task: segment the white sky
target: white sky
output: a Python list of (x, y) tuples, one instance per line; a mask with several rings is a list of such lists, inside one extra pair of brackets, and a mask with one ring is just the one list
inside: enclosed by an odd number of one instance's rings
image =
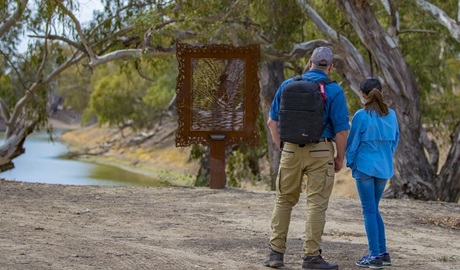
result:
[(76, 14), (77, 17), (80, 21), (82, 23), (90, 21), (92, 18), (92, 14), (93, 10), (102, 10), (103, 6), (99, 0), (79, 0), (80, 6), (80, 12)]

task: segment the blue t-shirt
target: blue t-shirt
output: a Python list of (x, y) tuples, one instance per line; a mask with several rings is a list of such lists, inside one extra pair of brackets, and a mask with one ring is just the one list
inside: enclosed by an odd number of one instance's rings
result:
[[(344, 93), (341, 87), (336, 83), (331, 83), (325, 86), (326, 97), (325, 106), (324, 123), (326, 123), (326, 128), (322, 135), (323, 138), (329, 138), (334, 139), (337, 132), (350, 129), (348, 110)], [(291, 78), (281, 84), (276, 93), (272, 102), (269, 114), (270, 118), (277, 122), (279, 118), (278, 116), (280, 105), (281, 93), (286, 85), (294, 80)], [(320, 70), (310, 70), (301, 76), (304, 78), (318, 81), (327, 77), (326, 73)]]
[(358, 170), (361, 172), (374, 177), (388, 179), (394, 175), (393, 158), (399, 139), (399, 128), (396, 114), (391, 108), (387, 116), (380, 116), (374, 111), (367, 111), (361, 108), (355, 114), (352, 120), (352, 124), (350, 133), (347, 142), (346, 150), (345, 154), (347, 163), (346, 166), (352, 168), (352, 176)]

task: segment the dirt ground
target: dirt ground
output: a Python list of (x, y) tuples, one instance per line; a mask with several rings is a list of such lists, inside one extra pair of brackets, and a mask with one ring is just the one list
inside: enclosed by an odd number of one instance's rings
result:
[[(275, 194), (270, 191), (249, 191), (238, 189), (212, 190), (205, 188), (174, 188), (71, 186), (25, 183), (0, 180), (0, 270), (28, 269), (158, 269), (162, 270), (193, 269), (267, 269), (260, 264), (266, 254), (270, 229), (270, 218)], [(386, 222), (388, 245), (394, 265), (389, 269), (415, 269), (422, 270), (445, 269), (460, 269), (460, 230), (455, 228), (460, 219), (460, 206), (456, 204), (399, 200), (383, 200), (381, 210)], [(339, 264), (340, 269), (357, 269), (353, 262), (366, 252), (366, 241), (359, 203), (356, 199), (333, 197), (330, 203), (323, 243), (324, 257)], [(284, 269), (301, 269), (301, 250), (304, 224), (305, 200), (304, 197), (294, 209)]]
[[(261, 186), (246, 187), (242, 189), (211, 190), (207, 188), (179, 187), (162, 188), (144, 187), (72, 186), (12, 182), (0, 179), (0, 270), (85, 269), (149, 269), (168, 270), (197, 269), (267, 269), (260, 264), (267, 253), (271, 214), (275, 197), (274, 193)], [(415, 269), (422, 270), (445, 269), (460, 270), (460, 204), (398, 200), (383, 200), (381, 208), (386, 224), (389, 251), (392, 255), (393, 265), (390, 269)], [(121, 134), (112, 129), (89, 127), (81, 128), (63, 135), (65, 143), (89, 154), (90, 159), (163, 177), (179, 179), (181, 183), (188, 181), (178, 176), (196, 176), (197, 164), (188, 160), (189, 149), (174, 147), (173, 134), (174, 122), (169, 122), (147, 134)], [(333, 195), (330, 202), (322, 248), (325, 259), (338, 263), (341, 269), (358, 269), (353, 263), (367, 252), (367, 244), (359, 202), (356, 198), (356, 190), (347, 170), (343, 169), (336, 177)], [(305, 199), (303, 196), (293, 212), (284, 269), (301, 269), (301, 251), (304, 227)], [(76, 127), (74, 122), (68, 128)]]

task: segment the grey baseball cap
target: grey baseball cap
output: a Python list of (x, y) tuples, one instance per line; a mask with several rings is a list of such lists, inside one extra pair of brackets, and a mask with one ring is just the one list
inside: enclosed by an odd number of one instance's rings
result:
[(326, 47), (317, 47), (313, 52), (311, 57), (311, 61), (317, 66), (329, 66), (332, 62), (333, 58), (333, 54), (330, 48)]

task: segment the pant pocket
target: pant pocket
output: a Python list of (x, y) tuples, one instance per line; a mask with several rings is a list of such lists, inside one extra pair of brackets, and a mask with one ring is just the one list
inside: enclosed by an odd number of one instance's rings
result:
[(324, 186), (323, 189), (323, 193), (325, 196), (329, 196), (331, 195), (334, 183), (335, 173), (334, 162), (329, 161), (327, 165), (327, 169)]

